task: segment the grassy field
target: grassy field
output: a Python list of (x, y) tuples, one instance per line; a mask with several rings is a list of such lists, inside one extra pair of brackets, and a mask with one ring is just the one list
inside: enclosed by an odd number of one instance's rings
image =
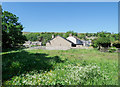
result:
[(2, 73), (3, 79), (3, 84), (6, 85), (118, 85), (118, 53), (109, 53), (99, 52), (98, 50), (94, 49), (72, 49), (64, 51), (62, 50), (20, 50), (5, 52), (2, 53), (2, 67), (3, 75)]

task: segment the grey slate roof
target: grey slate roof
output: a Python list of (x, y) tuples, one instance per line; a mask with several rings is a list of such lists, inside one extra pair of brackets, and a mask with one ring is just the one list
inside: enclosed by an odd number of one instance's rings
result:
[(60, 37), (73, 44), (74, 44), (72, 41), (68, 40), (65, 38), (58, 35), (57, 36), (48, 41), (49, 42), (55, 38), (59, 36)]

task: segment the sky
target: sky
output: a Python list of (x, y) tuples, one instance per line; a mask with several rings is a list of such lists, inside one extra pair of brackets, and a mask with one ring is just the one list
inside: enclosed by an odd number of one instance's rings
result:
[(118, 3), (116, 2), (3, 2), (2, 5), (3, 11), (8, 11), (14, 14), (19, 17), (19, 21), (24, 27), (24, 32), (63, 32), (72, 31), (80, 33), (94, 33), (104, 31), (117, 33), (118, 31)]

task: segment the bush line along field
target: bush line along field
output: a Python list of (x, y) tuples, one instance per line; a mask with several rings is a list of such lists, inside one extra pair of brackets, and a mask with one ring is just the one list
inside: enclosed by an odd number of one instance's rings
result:
[(118, 83), (118, 54), (116, 53), (107, 53), (99, 52), (98, 50), (94, 49), (72, 49), (64, 51), (62, 50), (37, 50), (39, 49), (33, 50), (24, 50), (26, 49), (22, 50), (12, 51), (7, 52), (3, 52), (2, 55), (3, 58), (2, 63), (3, 80), (3, 84), (6, 85), (117, 85)]

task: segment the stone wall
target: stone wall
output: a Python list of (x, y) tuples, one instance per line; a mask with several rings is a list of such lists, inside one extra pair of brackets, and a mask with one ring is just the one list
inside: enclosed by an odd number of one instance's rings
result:
[(50, 47), (46, 47), (46, 50), (65, 50), (72, 49), (70, 47), (66, 47), (56, 46), (52, 46)]
[(31, 47), (28, 49), (38, 49), (51, 50), (67, 50), (72, 48), (66, 47), (54, 46), (55, 47), (50, 46), (52, 47), (40, 46), (36, 46), (38, 47)]

